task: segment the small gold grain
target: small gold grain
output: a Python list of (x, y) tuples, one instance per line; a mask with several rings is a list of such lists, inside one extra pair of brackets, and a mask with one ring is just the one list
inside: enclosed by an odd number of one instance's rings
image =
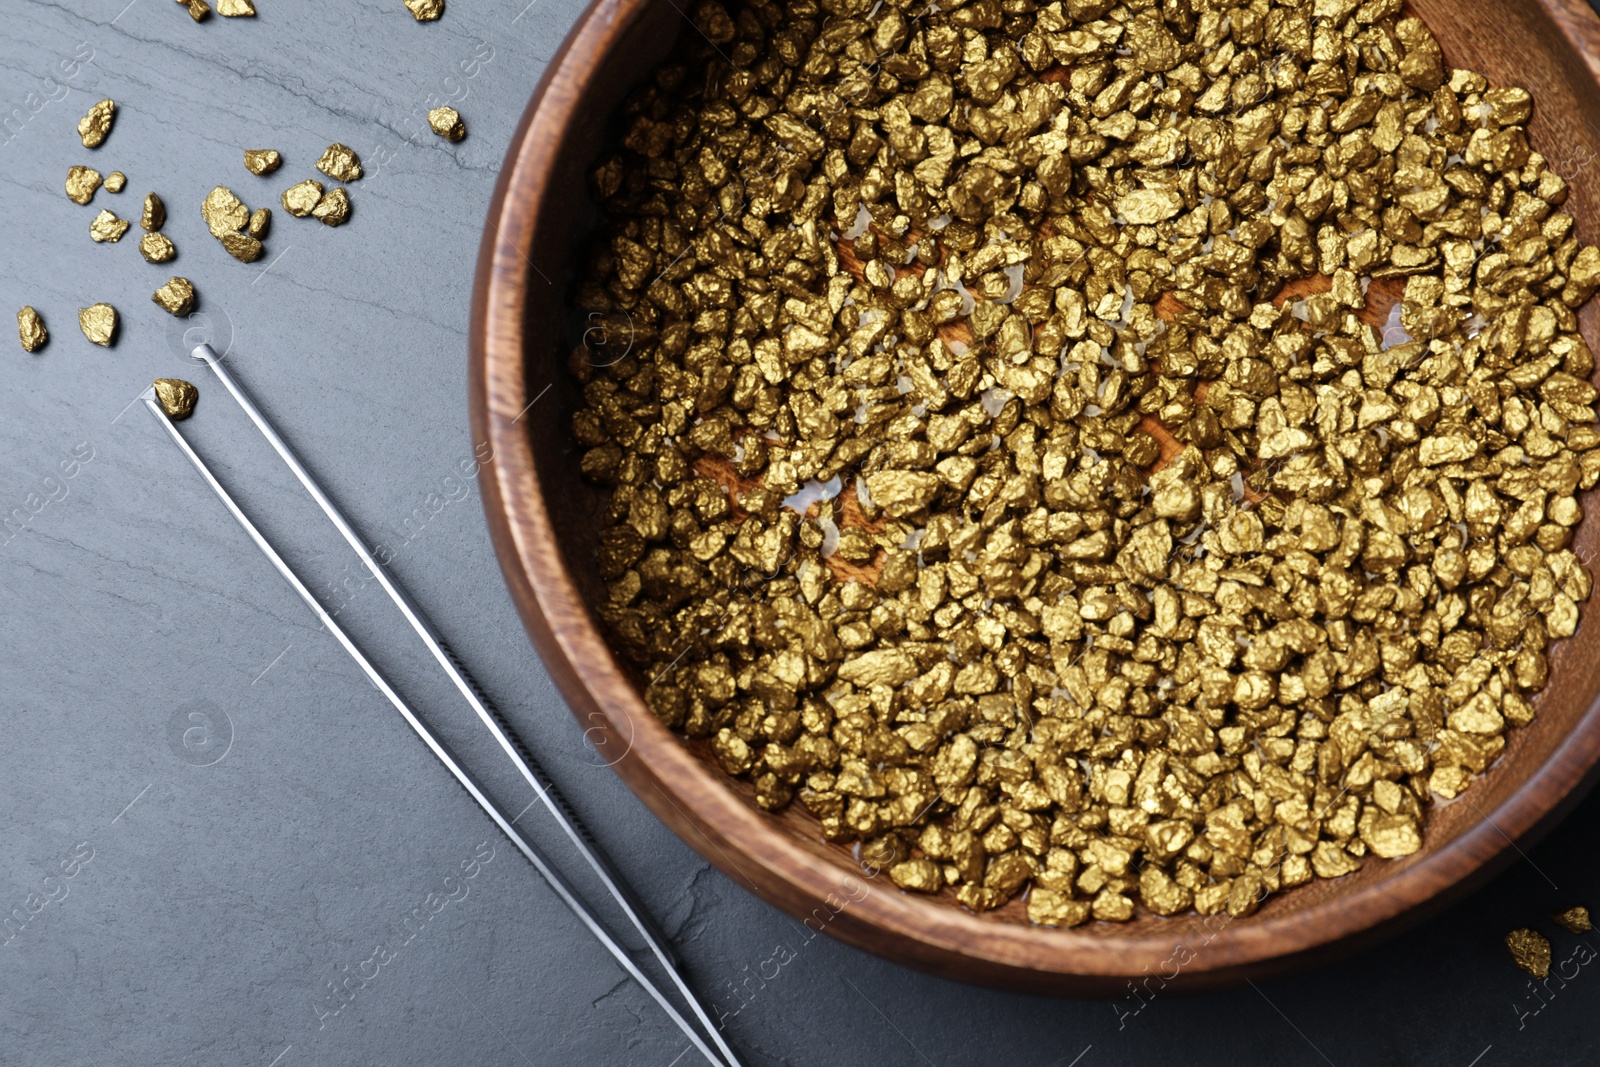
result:
[(428, 114), (428, 122), (434, 133), (452, 142), (460, 142), (466, 135), (466, 127), (458, 111), (452, 107), (442, 106), (430, 110)]
[(335, 142), (326, 149), (316, 163), (316, 168), (338, 181), (348, 182), (360, 179), (363, 173), (359, 158), (353, 150), (341, 143)]
[(269, 228), (271, 219), (271, 210), (266, 208), (260, 208), (251, 214), (246, 230), (249, 236), (259, 239), (265, 236)]
[(120, 171), (114, 171), (105, 177), (104, 182), (105, 189), (110, 193), (120, 193), (126, 187), (126, 176)]
[(201, 214), (213, 236), (221, 240), (226, 234), (237, 232), (247, 224), (250, 216), (249, 209), (227, 188), (219, 185), (209, 193), (201, 207)]
[(1581, 935), (1592, 930), (1593, 926), (1587, 907), (1582, 906), (1574, 906), (1556, 913), (1553, 917), (1554, 921), (1563, 928), (1572, 933)]
[(183, 379), (161, 378), (153, 381), (153, 388), (157, 399), (167, 416), (175, 421), (185, 419), (193, 413), (198, 397), (198, 389), (191, 383)]
[(277, 170), (281, 164), (281, 155), (276, 149), (248, 149), (243, 152), (245, 168), (257, 176), (269, 174)]
[(175, 276), (152, 294), (152, 301), (174, 316), (184, 316), (192, 312), (195, 306), (196, 298), (194, 287), (188, 279)]
[(93, 343), (107, 348), (112, 345), (118, 325), (117, 311), (110, 304), (98, 303), (89, 307), (80, 309), (78, 314), (80, 327), (85, 336)]
[(80, 121), (77, 126), (82, 145), (86, 148), (95, 148), (102, 144), (110, 133), (114, 120), (116, 105), (111, 99), (103, 99), (94, 105)]
[(284, 191), (281, 197), (281, 202), (286, 212), (295, 217), (305, 217), (311, 215), (323, 195), (323, 185), (315, 180), (308, 179), (297, 184)]
[(88, 205), (102, 181), (99, 171), (83, 166), (73, 166), (69, 168), (65, 184), (66, 193), (71, 200), (80, 205)]
[(349, 219), (351, 207), (347, 192), (342, 188), (336, 188), (323, 195), (311, 213), (315, 217), (328, 226), (340, 226)]
[(259, 258), (263, 251), (262, 243), (254, 237), (244, 233), (230, 232), (222, 235), (221, 242), (225, 250), (231, 255), (242, 262), (252, 262)]
[(444, 0), (405, 0), (406, 7), (410, 10), (415, 20), (419, 22), (437, 20), (442, 15), (444, 8)]
[(176, 249), (173, 243), (164, 234), (156, 233), (146, 233), (141, 238), (139, 244), (139, 250), (146, 261), (153, 264), (167, 262), (176, 257)]
[(200, 22), (207, 18), (211, 12), (211, 6), (204, 0), (188, 0), (188, 11), (193, 21)]
[(164, 203), (158, 195), (152, 192), (145, 196), (140, 222), (141, 228), (150, 232), (160, 231), (166, 222), (166, 212)]
[(256, 16), (256, 10), (251, 0), (216, 0), (216, 10), (219, 15), (226, 17), (252, 17)]
[(37, 351), (45, 345), (48, 339), (48, 333), (40, 316), (32, 306), (24, 306), (17, 314), (18, 329), (21, 344), (24, 351), (31, 353)]
[(1519, 928), (1505, 935), (1505, 942), (1515, 965), (1539, 979), (1548, 977), (1551, 961), (1551, 944), (1544, 936), (1531, 929)]
[(91, 222), (89, 231), (92, 240), (98, 243), (118, 243), (130, 227), (130, 223), (120, 218), (108, 210), (102, 210)]

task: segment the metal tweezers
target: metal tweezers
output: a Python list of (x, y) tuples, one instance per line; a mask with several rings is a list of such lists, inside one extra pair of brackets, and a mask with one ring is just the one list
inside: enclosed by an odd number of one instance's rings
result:
[[(541, 851), (521, 834), (511, 819), (371, 663), (250, 520), (178, 430), (149, 389), (140, 398), (255, 544), (301, 597), (381, 693), (592, 934), (663, 1009), (709, 1063), (739, 1067), (739, 1062), (678, 968), (668, 942), (533, 757), (519, 741), (455, 655), (372, 553), (356, 531), (206, 343), (193, 348), (191, 355), (206, 363), (366, 566), (580, 853), (645, 942), (704, 1029), (704, 1034), (683, 1017), (663, 991), (647, 977)], [(703, 1038), (708, 1036), (720, 1054), (714, 1054)]]

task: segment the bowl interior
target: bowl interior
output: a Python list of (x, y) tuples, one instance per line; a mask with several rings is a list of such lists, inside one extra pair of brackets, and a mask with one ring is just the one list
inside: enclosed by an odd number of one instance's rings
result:
[[(533, 417), (521, 423), (537, 484), (518, 484), (503, 474), (500, 493), (538, 495), (567, 580), (588, 609), (589, 643), (600, 628), (591, 608), (606, 596), (594, 563), (603, 495), (579, 476), (569, 421), (579, 393), (564, 365), (585, 324), (573, 321), (572, 294), (584, 243), (597, 217), (585, 183), (587, 168), (616, 137), (608, 119), (626, 90), (644, 80), (688, 24), (672, 0), (635, 0), (592, 8), (555, 64), (537, 111), (564, 121), (548, 157), (534, 164), (547, 175), (531, 216), (522, 354), (525, 402), (549, 386)], [(1488, 772), (1454, 801), (1435, 804), (1428, 817), (1423, 851), (1397, 861), (1370, 860), (1348, 878), (1314, 881), (1268, 899), (1259, 912), (1224, 931), (1234, 950), (1213, 954), (1216, 967), (1250, 965), (1278, 951), (1305, 952), (1331, 937), (1390, 922), (1402, 908), (1382, 903), (1387, 893), (1414, 904), (1487, 871), (1486, 864), (1567, 801), (1590, 770), (1600, 732), (1593, 707), (1600, 684), (1600, 626), (1588, 622), (1553, 652), (1550, 687), (1540, 696), (1535, 724), (1511, 731), (1505, 751)], [(1411, 0), (1409, 6), (1438, 35), (1449, 63), (1484, 72), (1494, 83), (1523, 85), (1537, 101), (1529, 138), (1572, 187), (1568, 206), (1585, 241), (1600, 240), (1600, 193), (1587, 170), (1600, 155), (1600, 95), (1595, 75), (1552, 12), (1582, 0), (1460, 3), (1456, 0)], [(1137, 974), (1143, 964), (1163, 958), (1193, 918), (1164, 919), (1144, 913), (1127, 924), (1094, 923), (1066, 932), (1030, 926), (1021, 900), (979, 918), (963, 911), (949, 892), (936, 897), (901, 896), (884, 878), (884, 892), (901, 898), (889, 908), (898, 924), (971, 932), (975, 923), (1012, 930), (1046, 947), (1028, 966), (1063, 976), (1086, 972)], [(846, 849), (822, 843), (817, 822), (797, 804), (780, 814), (758, 816), (775, 843), (839, 878), (861, 871)], [(732, 793), (754, 807), (749, 786), (723, 775), (699, 745), (666, 735), (638, 700), (623, 710), (598, 700), (612, 724), (625, 714), (633, 729), (696, 753), (707, 788)], [(963, 977), (995, 977), (953, 966), (949, 954), (912, 947), (901, 958)], [(807, 893), (767, 892), (760, 878), (744, 881), (796, 915), (816, 904)], [(597, 671), (628, 675), (626, 666), (608, 655), (573, 672), (579, 684), (592, 689)], [(740, 863), (709, 836), (689, 842), (734, 876)], [(1592, 559), (1600, 532), (1592, 516), (1580, 526), (1574, 550)], [(1087, 961), (1083, 947), (1108, 940), (1130, 951), (1120, 965), (1101, 953)], [(1585, 338), (1600, 350), (1600, 313), (1592, 304), (1581, 316)], [(876, 921), (871, 908), (861, 908), (856, 923), (835, 924), (847, 939)], [(530, 552), (501, 544), (509, 571), (529, 564)], [(690, 823), (696, 820), (691, 796), (669, 800)], [(584, 49), (601, 40), (611, 42), (602, 55), (588, 55)], [(1008, 949), (972, 949), (975, 957), (1004, 956)], [(660, 798), (645, 797), (662, 814)]]

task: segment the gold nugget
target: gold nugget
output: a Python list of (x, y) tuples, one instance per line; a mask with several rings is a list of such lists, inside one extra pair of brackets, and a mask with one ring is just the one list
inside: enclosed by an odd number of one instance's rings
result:
[(105, 347), (111, 347), (117, 329), (118, 319), (116, 310), (110, 304), (98, 303), (86, 308), (80, 308), (78, 314), (80, 327), (85, 336), (93, 343)]
[(458, 111), (452, 107), (442, 106), (428, 112), (428, 122), (434, 133), (452, 142), (460, 142), (466, 135), (466, 127)]
[(81, 166), (73, 166), (69, 168), (65, 184), (66, 193), (71, 200), (80, 205), (88, 205), (102, 181), (100, 173), (92, 168)]
[(247, 232), (250, 236), (258, 239), (264, 237), (269, 229), (271, 218), (271, 210), (266, 208), (261, 208), (253, 212), (247, 226)]
[(308, 179), (297, 184), (284, 191), (281, 197), (282, 204), (286, 212), (295, 217), (304, 217), (311, 215), (323, 195), (323, 187), (320, 182)]
[(347, 182), (359, 179), (363, 173), (359, 159), (354, 151), (342, 144), (336, 142), (328, 147), (316, 163), (317, 168), (338, 181)]
[(95, 104), (79, 122), (77, 127), (84, 148), (96, 148), (104, 142), (112, 128), (116, 107), (112, 99), (104, 99)]
[(227, 252), (242, 262), (252, 262), (259, 258), (263, 250), (262, 243), (254, 237), (244, 233), (231, 232), (223, 235), (220, 241)]
[(145, 233), (140, 240), (139, 247), (141, 254), (148, 263), (166, 263), (176, 257), (176, 250), (174, 244), (165, 235), (158, 233)]
[(210, 13), (211, 9), (206, 0), (188, 0), (188, 11), (193, 21), (200, 22), (204, 20)]
[(1564, 929), (1574, 934), (1580, 935), (1591, 931), (1593, 927), (1587, 907), (1575, 906), (1555, 913), (1553, 920)]
[(193, 413), (198, 397), (198, 389), (191, 383), (183, 379), (161, 378), (153, 381), (153, 387), (157, 400), (168, 417), (175, 421), (185, 419)]
[(251, 0), (216, 0), (216, 10), (219, 15), (226, 17), (253, 17), (257, 14)]
[(152, 192), (145, 197), (140, 222), (141, 228), (149, 232), (160, 231), (164, 225), (166, 220), (166, 212), (164, 203), (158, 195)]
[(405, 0), (406, 6), (413, 15), (416, 21), (430, 21), (439, 19), (444, 9), (444, 0)]
[(173, 316), (184, 316), (190, 314), (195, 307), (196, 295), (194, 287), (188, 279), (180, 277), (171, 277), (168, 282), (153, 293), (152, 300)]
[(126, 182), (126, 176), (120, 171), (114, 171), (104, 178), (104, 187), (110, 193), (120, 193), (125, 188)]
[(281, 155), (277, 150), (269, 149), (244, 150), (244, 162), (247, 169), (252, 173), (258, 175), (265, 175), (276, 171), (281, 164)]
[(24, 351), (31, 353), (36, 352), (45, 345), (48, 339), (48, 334), (42, 319), (32, 306), (24, 306), (17, 314), (18, 329), (21, 344)]
[(340, 226), (349, 219), (351, 207), (346, 190), (342, 188), (337, 188), (325, 193), (312, 211), (312, 215), (328, 226)]
[(1512, 931), (1506, 935), (1505, 942), (1515, 964), (1535, 977), (1541, 979), (1548, 977), (1551, 961), (1551, 944), (1544, 936), (1531, 929), (1521, 928)]
[(248, 222), (250, 215), (249, 209), (227, 188), (219, 185), (209, 193), (201, 207), (202, 216), (213, 236), (220, 239), (243, 228)]
[(90, 230), (91, 239), (98, 243), (108, 242), (113, 243), (119, 242), (130, 226), (129, 222), (120, 218), (108, 210), (103, 210), (91, 221)]

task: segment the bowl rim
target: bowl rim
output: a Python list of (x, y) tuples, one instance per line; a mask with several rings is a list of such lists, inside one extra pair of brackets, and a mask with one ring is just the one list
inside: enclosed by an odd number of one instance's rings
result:
[[(563, 136), (603, 58), (654, 0), (592, 0), (548, 64), (513, 136), (490, 205), (477, 261), (469, 351), (469, 403), (474, 447), (480, 454), (478, 473), (488, 527), (507, 585), (530, 637), (578, 722), (627, 747), (613, 768), (646, 806), (702, 857), (770, 903), (799, 919), (827, 901), (834, 914), (822, 929), (847, 943), (947, 977), (1033, 991), (1120, 993), (1123, 981), (1168, 967), (1206, 917), (1183, 914), (1160, 936), (1095, 933), (1097, 924), (1064, 930), (995, 921), (885, 884), (878, 891), (865, 872), (850, 873), (765, 823), (769, 817), (733, 791), (650, 712), (598, 629), (562, 560), (522, 414), (531, 406), (524, 338), (528, 287), (538, 269), (531, 260), (540, 196), (547, 186)], [(1552, 825), (1592, 785), (1600, 755), (1600, 700), (1594, 701), (1547, 760), (1479, 821), (1447, 844), (1349, 894), (1315, 902), (1294, 911), (1221, 924), (1182, 967), (1200, 986), (1241, 981), (1365, 942), (1416, 920), (1521, 854), (1515, 842)], [(1600, 20), (1583, 0), (1533, 0), (1550, 17), (1600, 81)]]

